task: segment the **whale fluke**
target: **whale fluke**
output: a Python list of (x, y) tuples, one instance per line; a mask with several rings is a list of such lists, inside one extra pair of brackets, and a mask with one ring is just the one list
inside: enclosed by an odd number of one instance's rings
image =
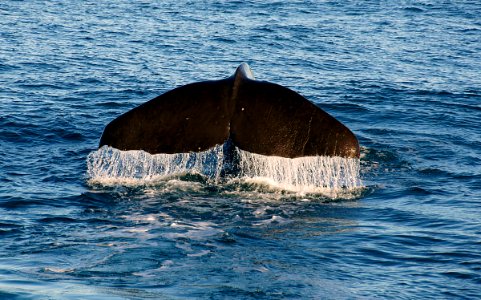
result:
[(200, 152), (229, 141), (240, 149), (258, 154), (291, 158), (306, 156), (337, 156), (351, 158), (359, 158), (359, 143), (354, 134), (343, 124), (297, 93), (285, 87), (272, 83), (255, 80), (248, 65), (244, 63), (239, 66), (233, 76), (222, 80), (193, 83), (173, 89), (123, 114), (107, 125), (100, 140), (100, 147), (106, 145), (122, 150), (143, 150), (152, 154), (171, 153)]

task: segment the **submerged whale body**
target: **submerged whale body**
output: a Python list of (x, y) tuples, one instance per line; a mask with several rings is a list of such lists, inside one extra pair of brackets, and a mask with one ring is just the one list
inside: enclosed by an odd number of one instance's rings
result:
[(336, 156), (348, 158), (359, 158), (359, 144), (357, 138), (346, 126), (297, 93), (285, 87), (272, 83), (255, 80), (248, 65), (244, 63), (239, 66), (233, 76), (222, 80), (199, 82), (179, 87), (163, 94), (123, 114), (107, 125), (101, 138), (99, 147), (106, 145), (122, 150), (143, 150), (152, 154), (196, 152), (204, 151), (218, 145), (227, 144), (249, 152), (270, 156), (293, 158), (305, 156)]

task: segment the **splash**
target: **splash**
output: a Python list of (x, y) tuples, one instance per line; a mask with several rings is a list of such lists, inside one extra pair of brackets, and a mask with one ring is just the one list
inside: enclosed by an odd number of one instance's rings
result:
[(291, 159), (282, 157), (270, 156), (265, 156), (239, 150), (241, 176), (246, 179), (262, 181), (283, 189), (299, 192), (322, 192), (326, 190), (332, 190), (351, 189), (361, 187), (359, 159), (351, 159), (339, 157), (316, 156), (312, 157), (302, 157)]
[(87, 174), (91, 183), (136, 185), (153, 183), (177, 176), (189, 174), (198, 174), (217, 184), (225, 180), (240, 180), (244, 182), (267, 185), (284, 190), (307, 193), (315, 193), (329, 191), (349, 190), (361, 187), (359, 159), (350, 159), (338, 157), (328, 157), (322, 156), (294, 158), (294, 159), (272, 156), (266, 156), (252, 153), (235, 148), (235, 152), (238, 162), (238, 169), (234, 178), (230, 177), (224, 178), (226, 162), (232, 160), (225, 157), (223, 144), (206, 151), (195, 153), (158, 154), (152, 155), (143, 151), (121, 151), (114, 148), (105, 146), (90, 154), (87, 159)]
[(138, 150), (130, 151), (122, 151), (108, 146), (104, 146), (94, 152), (90, 153), (87, 159), (87, 172), (90, 182), (104, 184), (116, 183), (137, 185), (135, 184), (151, 183), (171, 177), (188, 174), (200, 174), (216, 181), (219, 180), (223, 159), (223, 151), (222, 146), (217, 146), (207, 151), (195, 153), (157, 154), (153, 155), (143, 151)]

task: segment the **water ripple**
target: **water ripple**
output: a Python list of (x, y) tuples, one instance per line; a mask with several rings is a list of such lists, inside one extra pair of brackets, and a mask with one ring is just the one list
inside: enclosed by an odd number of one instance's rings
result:
[[(479, 130), (481, 89), (480, 63), (481, 7), (476, 1), (437, 2), (433, 1), (214, 1), (210, 3), (190, 1), (138, 2), (116, 1), (4, 1), (0, 3), (0, 228), (0, 298), (141, 299), (145, 298), (334, 299), (431, 299), (446, 298), (475, 299), (479, 297), (481, 259), (479, 252), (481, 233), (479, 227), (481, 134)], [(120, 114), (168, 90), (187, 83), (229, 77), (240, 62), (250, 63), (258, 79), (276, 82), (297, 91), (349, 126), (361, 141), (360, 175), (365, 187), (345, 198), (294, 194), (263, 184), (241, 181), (216, 184), (196, 174), (183, 175), (154, 185), (124, 186), (88, 185), (86, 159), (96, 148), (104, 126)]]

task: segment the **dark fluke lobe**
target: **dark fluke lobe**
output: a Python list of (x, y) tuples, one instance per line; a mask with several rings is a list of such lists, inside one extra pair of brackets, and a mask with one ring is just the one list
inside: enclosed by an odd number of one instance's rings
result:
[(100, 146), (108, 145), (121, 150), (143, 150), (152, 154), (163, 153), (175, 153), (204, 151), (217, 145), (221, 145), (229, 139), (234, 145), (243, 150), (264, 155), (292, 158), (306, 156), (338, 156), (350, 158), (359, 158), (359, 144), (356, 137), (346, 126), (297, 93), (285, 87), (267, 82), (255, 80), (247, 64), (241, 64), (233, 76), (223, 80), (199, 82), (185, 85), (165, 93), (121, 115), (106, 126), (100, 141)]

